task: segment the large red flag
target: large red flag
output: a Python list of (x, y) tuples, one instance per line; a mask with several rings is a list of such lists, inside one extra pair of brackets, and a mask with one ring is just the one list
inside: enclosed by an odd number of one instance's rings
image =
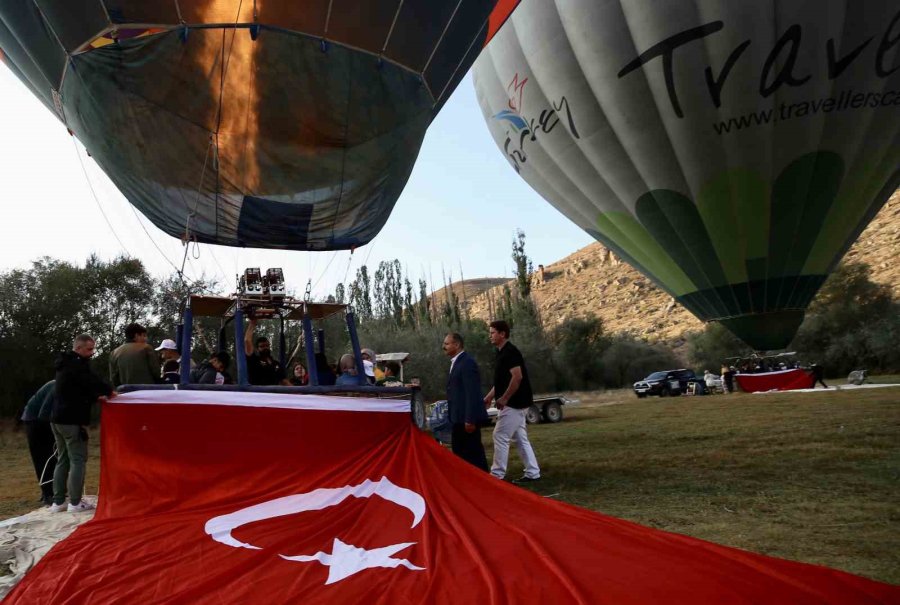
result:
[(101, 496), (96, 517), (52, 549), (7, 597), (10, 604), (27, 603), (305, 603), (582, 603), (586, 604), (673, 603), (900, 603), (900, 588), (830, 569), (767, 557), (645, 527), (547, 499), (495, 479), (455, 457), (409, 423), (408, 402), (262, 393), (146, 391), (123, 395), (103, 408)]

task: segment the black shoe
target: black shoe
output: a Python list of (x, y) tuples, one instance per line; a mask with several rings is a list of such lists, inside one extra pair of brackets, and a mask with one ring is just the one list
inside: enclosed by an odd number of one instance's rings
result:
[(541, 477), (533, 478), (527, 476), (523, 476), (518, 479), (512, 481), (515, 484), (528, 483), (540, 481)]

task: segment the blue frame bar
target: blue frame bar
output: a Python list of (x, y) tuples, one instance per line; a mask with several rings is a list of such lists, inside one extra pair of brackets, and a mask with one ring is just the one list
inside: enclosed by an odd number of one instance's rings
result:
[(305, 349), (307, 360), (307, 374), (309, 378), (309, 386), (319, 386), (319, 380), (313, 340), (312, 322), (306, 306), (304, 304), (304, 313), (302, 323)]
[(188, 385), (190, 381), (190, 371), (192, 335), (192, 311), (189, 296), (184, 310), (183, 319), (183, 326), (180, 345), (181, 349), (180, 370), (180, 386)]
[(279, 311), (280, 322), (279, 337), (279, 360), (286, 376), (288, 371), (286, 364), (286, 347), (285, 324), (284, 315)]
[(235, 356), (238, 375), (238, 385), (242, 387), (249, 387), (249, 381), (244, 340), (243, 312), (239, 307), (235, 309), (234, 317), (235, 327)]
[(355, 321), (355, 314), (351, 311), (346, 312), (346, 321), (358, 374), (358, 382), (360, 386), (364, 386), (368, 385), (361, 353)]

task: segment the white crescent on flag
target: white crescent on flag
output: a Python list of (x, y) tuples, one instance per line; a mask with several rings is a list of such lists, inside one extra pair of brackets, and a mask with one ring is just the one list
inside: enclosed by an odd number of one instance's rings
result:
[[(426, 510), (425, 500), (419, 494), (411, 490), (397, 486), (386, 477), (376, 481), (367, 480), (358, 485), (335, 488), (321, 488), (305, 493), (278, 498), (244, 508), (234, 512), (209, 519), (205, 525), (205, 532), (218, 542), (235, 548), (262, 549), (257, 546), (237, 540), (232, 534), (233, 530), (250, 523), (303, 512), (320, 510), (339, 504), (350, 497), (367, 498), (376, 495), (408, 510), (413, 514), (412, 529), (420, 523)], [(414, 542), (389, 545), (374, 549), (367, 549), (348, 544), (335, 537), (331, 553), (318, 552), (314, 555), (278, 555), (286, 560), (302, 562), (317, 561), (330, 568), (326, 584), (332, 584), (365, 569), (378, 567), (393, 568), (400, 566), (413, 570), (424, 570), (405, 559), (398, 559), (390, 556), (416, 543)]]

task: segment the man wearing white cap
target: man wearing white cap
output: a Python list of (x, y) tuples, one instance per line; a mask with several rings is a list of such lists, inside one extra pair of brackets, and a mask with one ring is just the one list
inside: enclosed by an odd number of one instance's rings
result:
[(160, 359), (163, 364), (169, 360), (179, 360), (180, 358), (175, 341), (171, 339), (164, 339), (161, 343), (155, 350), (159, 353)]
[[(167, 361), (174, 360), (180, 364), (181, 355), (178, 351), (175, 341), (171, 339), (164, 339), (159, 346), (155, 349), (159, 354), (162, 374), (162, 378), (165, 378), (165, 367)], [(196, 365), (192, 358), (190, 362), (190, 366), (193, 370)]]

